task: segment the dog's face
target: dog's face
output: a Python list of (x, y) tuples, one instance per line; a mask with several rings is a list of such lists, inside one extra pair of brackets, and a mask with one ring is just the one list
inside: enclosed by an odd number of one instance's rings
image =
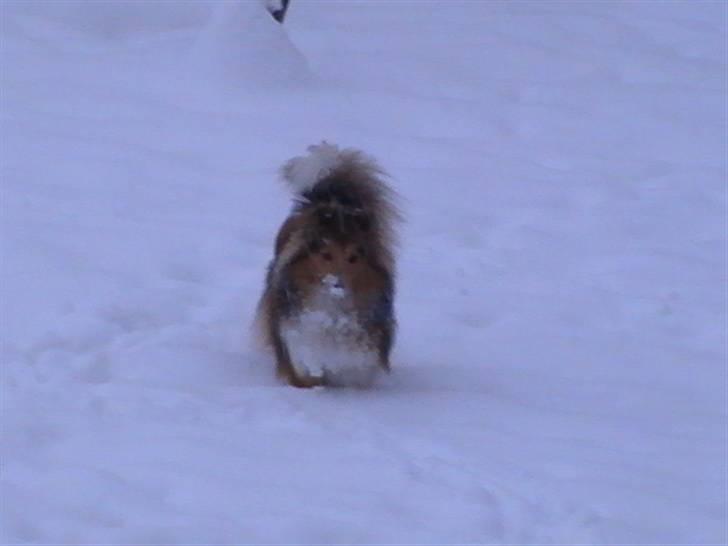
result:
[(364, 243), (353, 241), (343, 242), (325, 238), (317, 238), (310, 241), (301, 256), (292, 263), (290, 271), (291, 278), (303, 302), (314, 296), (323, 288), (327, 290), (334, 288), (342, 295), (347, 294), (356, 302), (364, 301), (373, 293), (383, 289), (385, 282), (380, 272), (375, 271), (369, 261), (369, 251)]
[(328, 276), (332, 276), (338, 279), (343, 283), (355, 278), (361, 273), (362, 265), (364, 264), (365, 250), (363, 246), (352, 242), (341, 242), (334, 239), (322, 238), (310, 242), (308, 246), (308, 269), (314, 282), (320, 281)]

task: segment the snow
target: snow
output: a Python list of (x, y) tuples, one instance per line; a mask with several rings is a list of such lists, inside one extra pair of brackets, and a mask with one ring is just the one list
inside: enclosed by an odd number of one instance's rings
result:
[[(0, 3), (1, 199), (0, 319), (2, 324), (0, 538), (3, 543), (106, 544), (317, 543), (720, 544), (726, 542), (726, 352), (726, 50), (727, 8), (724, 2), (320, 2), (293, 0), (284, 26), (277, 25), (258, 2), (5, 1)], [(291, 196), (276, 180), (281, 164), (322, 140), (366, 151), (390, 173), (408, 219), (401, 233), (397, 306), (400, 329), (392, 360), (393, 372), (371, 389), (296, 390), (277, 383), (270, 358), (255, 351), (249, 333), (276, 230), (289, 211)]]
[(318, 182), (325, 178), (338, 167), (351, 163), (358, 158), (350, 152), (342, 151), (335, 145), (325, 142), (320, 144), (309, 146), (307, 155), (294, 157), (287, 162), (282, 169), (283, 180), (288, 183), (295, 193), (302, 194), (309, 190)]
[(381, 370), (377, 351), (367, 333), (362, 327), (349, 293), (336, 275), (328, 274), (321, 279), (321, 285), (302, 313), (287, 319), (283, 323), (281, 333), (288, 349), (291, 362), (301, 377), (325, 378), (328, 385), (344, 387), (371, 387)]
[(377, 354), (372, 348), (362, 344), (361, 339), (365, 334), (359, 328), (355, 317), (348, 313), (337, 313), (316, 308), (312, 310), (307, 310), (294, 320), (286, 321), (282, 328), (282, 336), (291, 355), (292, 364), (301, 377), (326, 378), (328, 385), (346, 387), (371, 387), (378, 372), (379, 364)]

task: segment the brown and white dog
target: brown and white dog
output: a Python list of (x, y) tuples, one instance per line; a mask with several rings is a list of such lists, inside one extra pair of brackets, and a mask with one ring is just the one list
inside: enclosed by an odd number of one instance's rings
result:
[(332, 386), (368, 387), (381, 370), (389, 370), (389, 357), (394, 338), (396, 324), (393, 303), (395, 291), (394, 226), (401, 218), (395, 204), (395, 195), (384, 180), (385, 174), (375, 161), (359, 150), (345, 149), (324, 142), (308, 148), (308, 155), (293, 158), (282, 166), (282, 178), (295, 193), (293, 210), (281, 227), (276, 238), (274, 257), (269, 266), (264, 291), (258, 307), (257, 320), (264, 342), (275, 354), (277, 375), (295, 387)]

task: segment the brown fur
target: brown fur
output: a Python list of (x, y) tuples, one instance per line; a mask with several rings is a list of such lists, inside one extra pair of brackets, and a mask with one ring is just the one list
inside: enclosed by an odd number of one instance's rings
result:
[[(394, 286), (394, 238), (393, 223), (400, 218), (393, 204), (393, 193), (382, 180), (383, 173), (375, 163), (356, 150), (340, 151), (337, 165), (303, 194), (279, 230), (275, 241), (274, 256), (269, 267), (265, 289), (258, 307), (258, 322), (264, 343), (271, 348), (275, 356), (277, 373), (280, 378), (296, 387), (311, 387), (325, 384), (325, 379), (300, 376), (294, 368), (279, 329), (282, 320), (299, 313), (320, 286), (325, 275), (335, 275), (351, 294), (347, 304), (352, 306), (365, 334), (360, 343), (377, 351), (381, 368), (389, 370), (389, 354), (394, 338), (395, 322), (393, 308)], [(294, 159), (283, 167), (284, 178), (290, 176)]]

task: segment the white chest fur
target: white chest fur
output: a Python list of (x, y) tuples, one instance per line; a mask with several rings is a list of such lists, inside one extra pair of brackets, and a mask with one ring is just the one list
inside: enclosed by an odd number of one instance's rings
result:
[(346, 291), (334, 276), (328, 275), (322, 282), (321, 288), (301, 313), (287, 320), (282, 324), (281, 333), (288, 350), (291, 362), (298, 374), (316, 378), (325, 377), (327, 383), (336, 386), (364, 387), (370, 385), (379, 370), (378, 357), (376, 350), (369, 341), (366, 331), (362, 328)]

